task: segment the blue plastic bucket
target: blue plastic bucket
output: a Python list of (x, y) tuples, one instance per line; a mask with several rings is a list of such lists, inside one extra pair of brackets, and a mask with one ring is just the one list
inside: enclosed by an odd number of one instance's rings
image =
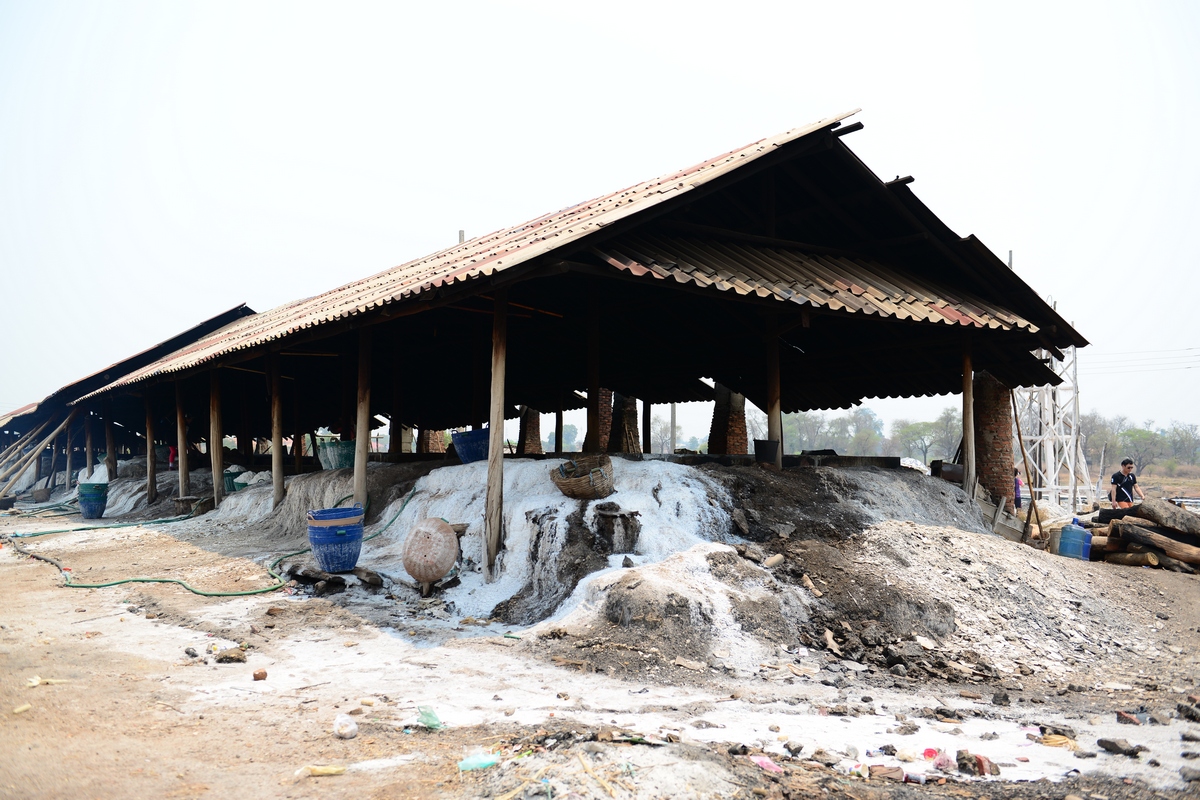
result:
[(308, 536), (313, 555), (321, 570), (332, 573), (353, 571), (361, 552), (364, 513), (360, 503), (353, 507), (312, 510), (308, 511)]
[(1085, 548), (1088, 544), (1089, 535), (1086, 530), (1076, 524), (1069, 524), (1062, 528), (1058, 554), (1065, 557), (1080, 559), (1085, 559)]
[(78, 488), (78, 498), (82, 517), (86, 519), (98, 519), (102, 517), (106, 508), (108, 483), (79, 483)]
[(490, 432), (488, 428), (483, 428), (466, 432), (452, 432), (451, 435), (455, 450), (459, 458), (464, 464), (488, 459)]

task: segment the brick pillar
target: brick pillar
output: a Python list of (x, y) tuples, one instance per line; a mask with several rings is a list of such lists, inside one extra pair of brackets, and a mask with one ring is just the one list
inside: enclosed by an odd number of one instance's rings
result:
[(638, 425), (637, 402), (636, 397), (628, 397), (618, 394), (613, 394), (612, 422), (607, 447), (607, 452), (620, 453), (641, 453)]
[(1012, 430), (1013, 426), (1009, 389), (985, 371), (975, 371), (973, 393), (975, 425), (976, 467), (979, 484), (996, 500), (1002, 497), (1007, 497), (1006, 507), (1009, 512), (1014, 511), (1013, 500), (1014, 483), (1013, 478), (1014, 459)]
[(718, 383), (715, 386), (715, 404), (708, 442), (708, 453), (716, 455), (729, 454), (744, 454), (748, 452), (745, 416), (745, 397)]
[(523, 405), (521, 410), (519, 434), (517, 449), (517, 454), (543, 454), (543, 449), (540, 434), (540, 415), (538, 411)]
[(599, 395), (599, 421), (598, 452), (606, 452), (612, 424), (613, 404), (613, 390), (601, 388)]
[(420, 429), (417, 441), (417, 453), (445, 453), (445, 447), (444, 430), (434, 430)]

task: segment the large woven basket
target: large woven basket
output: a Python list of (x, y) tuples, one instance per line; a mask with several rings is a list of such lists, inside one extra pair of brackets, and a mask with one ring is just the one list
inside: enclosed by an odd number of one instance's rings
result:
[(610, 457), (605, 454), (583, 456), (552, 469), (550, 475), (552, 482), (566, 495), (573, 498), (586, 500), (603, 498), (613, 493), (614, 489), (612, 465)]

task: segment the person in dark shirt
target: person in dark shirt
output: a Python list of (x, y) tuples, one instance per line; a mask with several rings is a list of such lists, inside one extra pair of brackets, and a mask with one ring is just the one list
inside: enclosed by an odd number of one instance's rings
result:
[(1136, 476), (1132, 473), (1134, 466), (1131, 459), (1126, 458), (1121, 463), (1121, 468), (1119, 472), (1113, 474), (1109, 494), (1110, 500), (1113, 508), (1132, 508), (1135, 492), (1140, 499), (1145, 499), (1145, 495), (1137, 484)]

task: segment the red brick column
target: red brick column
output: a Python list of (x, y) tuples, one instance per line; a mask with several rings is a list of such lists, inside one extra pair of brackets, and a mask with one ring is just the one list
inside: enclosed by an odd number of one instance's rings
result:
[(517, 454), (543, 454), (543, 449), (540, 434), (540, 415), (538, 411), (523, 405), (521, 411), (519, 435), (517, 450)]
[(1014, 483), (1013, 478), (1014, 459), (1012, 430), (1013, 426), (1009, 389), (985, 371), (975, 371), (973, 383), (973, 391), (975, 426), (976, 468), (980, 485), (997, 501), (1002, 497), (1007, 497), (1006, 507), (1011, 513), (1014, 509), (1013, 500)]
[(712, 421), (708, 442), (708, 453), (714, 455), (733, 454), (746, 454), (748, 450), (747, 432), (745, 418), (745, 396), (732, 392), (729, 388), (717, 383), (715, 387), (715, 401)]
[(607, 452), (607, 448), (611, 430), (613, 409), (613, 390), (601, 388), (599, 398), (599, 423), (598, 452)]
[(432, 430), (420, 429), (417, 441), (417, 453), (445, 453), (445, 439), (443, 430)]

